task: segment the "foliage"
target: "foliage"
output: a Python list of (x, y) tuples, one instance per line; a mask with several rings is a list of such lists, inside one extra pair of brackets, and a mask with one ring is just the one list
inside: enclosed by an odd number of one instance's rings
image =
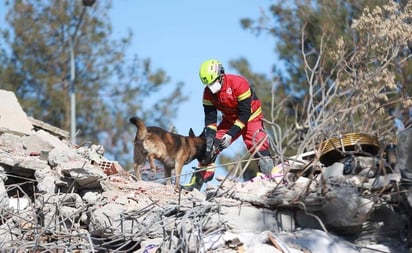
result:
[[(264, 12), (258, 20), (241, 19), (243, 27), (258, 34), (264, 32), (272, 34), (276, 41), (276, 49), (286, 69), (285, 73), (279, 73), (288, 88), (284, 98), (292, 102), (297, 122), (309, 128), (320, 135), (328, 137), (350, 131), (372, 132), (386, 138), (389, 131), (393, 135), (395, 131), (392, 120), (394, 111), (408, 111), (411, 92), (410, 83), (412, 76), (410, 58), (410, 40), (411, 36), (410, 5), (407, 1), (356, 1), (321, 1), (298, 0), (291, 2), (275, 1), (270, 8), (271, 17)], [(276, 118), (277, 125), (288, 121), (283, 118)], [(409, 122), (408, 112), (403, 119), (405, 125)], [(285, 127), (282, 125), (283, 135), (287, 136)], [(297, 97), (291, 101), (287, 95)], [(285, 137), (281, 140), (292, 140)]]
[[(36, 0), (19, 0), (8, 3), (7, 21), (10, 27), (1, 30), (1, 37), (6, 43), (7, 47), (0, 49), (4, 52), (0, 69), (2, 88), (14, 91), (18, 97), (24, 109), (29, 115), (66, 130), (70, 130), (70, 95), (73, 90), (76, 99), (77, 143), (81, 144), (86, 142), (101, 143), (106, 147), (107, 154), (127, 165), (126, 160), (130, 158), (123, 155), (128, 153), (132, 141), (134, 128), (129, 125), (128, 118), (137, 115), (165, 127), (170, 119), (176, 116), (176, 106), (187, 98), (181, 92), (182, 83), (172, 87), (167, 87), (170, 91), (168, 96), (160, 97), (159, 93), (171, 80), (163, 70), (153, 70), (150, 59), (141, 59), (135, 55), (129, 55), (127, 51), (132, 39), (131, 33), (121, 39), (112, 39), (112, 28), (108, 13), (112, 5), (109, 0), (98, 1), (91, 7), (83, 6), (80, 1)], [(153, 99), (157, 101), (151, 109)], [(74, 62), (74, 68), (70, 67)]]
[(394, 104), (400, 104), (402, 108), (410, 108), (412, 104), (411, 96), (400, 90), (406, 90), (408, 83), (403, 83), (396, 79), (397, 74), (402, 72), (402, 67), (410, 63), (412, 53), (408, 47), (408, 42), (412, 37), (412, 26), (410, 19), (412, 12), (412, 3), (402, 6), (392, 1), (385, 5), (376, 7), (372, 10), (366, 7), (359, 19), (354, 20), (352, 27), (358, 35), (357, 39), (354, 43), (355, 51), (347, 51), (348, 47), (342, 39), (338, 37), (336, 51), (330, 51), (331, 58), (337, 61), (336, 68), (337, 77), (335, 81), (340, 92), (351, 92), (345, 96), (347, 104), (352, 110), (351, 114), (366, 115), (374, 115), (378, 117), (375, 122), (361, 120), (359, 130), (378, 129), (381, 123), (379, 116), (390, 117), (385, 107)]
[[(293, 1), (274, 1), (269, 10), (270, 16), (263, 10), (261, 17), (256, 20), (246, 18), (241, 20), (242, 26), (258, 35), (264, 32), (273, 35), (277, 53), (282, 61), (274, 64), (280, 67), (272, 73), (279, 76), (269, 78), (251, 72), (246, 61), (239, 61), (233, 64), (242, 74), (265, 87), (259, 95), (266, 107), (271, 99), (271, 106), (264, 109), (268, 127), (272, 140), (272, 147), (275, 152), (279, 162), (293, 154), (301, 154), (314, 149), (319, 157), (319, 144), (327, 138), (338, 137), (345, 133), (356, 132), (368, 133), (378, 136), (382, 145), (396, 140), (396, 127), (393, 120), (395, 116), (402, 119), (405, 126), (411, 125), (412, 63), (412, 44), (411, 3), (407, 1), (354, 1), (297, 0)], [(266, 92), (273, 87), (270, 93)]]

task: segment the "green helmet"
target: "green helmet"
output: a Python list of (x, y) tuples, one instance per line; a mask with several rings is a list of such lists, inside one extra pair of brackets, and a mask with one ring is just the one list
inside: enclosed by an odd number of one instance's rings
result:
[(218, 60), (214, 59), (210, 59), (205, 61), (201, 64), (199, 72), (199, 76), (201, 80), (204, 85), (208, 85), (212, 83), (223, 74), (224, 74), (224, 69), (222, 65)]

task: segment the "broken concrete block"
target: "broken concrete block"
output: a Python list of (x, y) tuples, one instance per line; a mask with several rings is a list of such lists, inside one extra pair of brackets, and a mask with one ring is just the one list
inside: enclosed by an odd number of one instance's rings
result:
[(25, 134), (30, 134), (33, 127), (31, 123), (28, 119), (26, 113), (22, 109), (14, 93), (9, 91), (4, 90), (0, 90), (0, 130), (2, 129), (5, 131), (19, 132)]
[(335, 162), (330, 166), (326, 167), (324, 171), (323, 172), (323, 176), (326, 180), (333, 177), (334, 178), (344, 178), (343, 172), (344, 166), (344, 164), (339, 162)]
[(44, 193), (51, 193), (49, 194), (55, 193), (56, 187), (55, 182), (58, 181), (59, 177), (56, 172), (56, 171), (52, 170), (49, 166), (46, 167), (37, 169), (34, 174), (34, 176), (38, 182), (37, 187), (38, 191)]
[(53, 147), (42, 138), (37, 136), (31, 135), (29, 136), (23, 136), (22, 138), (23, 146), (26, 151), (26, 155), (29, 155), (34, 153), (39, 154), (43, 150), (48, 150), (50, 151)]
[(48, 161), (51, 166), (54, 167), (60, 164), (72, 161), (84, 161), (83, 157), (79, 154), (78, 154), (76, 150), (63, 148), (63, 149), (58, 148), (54, 148), (49, 152), (48, 157)]
[[(1, 179), (0, 181), (0, 210), (5, 210), (9, 205), (9, 200), (5, 186), (3, 181)], [(0, 215), (2, 212), (3, 211), (0, 211)]]
[(58, 168), (61, 170), (62, 174), (71, 178), (82, 188), (100, 188), (100, 181), (107, 177), (101, 169), (96, 165), (92, 165), (87, 161), (83, 161), (72, 161), (61, 163)]
[(22, 140), (20, 136), (9, 133), (2, 133), (4, 134), (0, 134), (0, 141), (1, 151), (3, 151), (8, 154), (9, 154), (10, 157), (15, 156), (23, 156), (25, 155), (25, 151), (24, 149)]
[(269, 209), (259, 208), (249, 205), (244, 205), (237, 208), (231, 208), (222, 206), (222, 216), (227, 223), (227, 225), (232, 229), (230, 230), (242, 233), (249, 232), (262, 232), (268, 230), (278, 230), (277, 224), (277, 220), (276, 211), (271, 210)]
[(38, 130), (32, 132), (31, 136), (35, 136), (42, 139), (43, 141), (54, 148), (57, 148), (61, 150), (69, 150), (70, 148), (70, 147), (66, 141), (62, 140), (46, 131), (42, 130)]

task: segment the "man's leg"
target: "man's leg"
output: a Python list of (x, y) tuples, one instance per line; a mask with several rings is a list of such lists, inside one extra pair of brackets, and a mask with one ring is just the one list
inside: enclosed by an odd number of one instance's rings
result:
[(271, 176), (271, 173), (274, 166), (272, 158), (269, 149), (269, 142), (267, 134), (264, 129), (262, 120), (255, 120), (248, 123), (243, 134), (243, 138), (248, 149), (252, 153), (257, 152), (254, 154), (254, 158), (258, 158), (258, 166), (260, 171), (267, 176)]
[(180, 185), (186, 190), (191, 191), (195, 188), (200, 191), (204, 183), (211, 181), (213, 179), (215, 170), (215, 164), (213, 163), (206, 166), (199, 165), (198, 167), (193, 167), (194, 171), (190, 181), (186, 184)]
[(258, 162), (258, 166), (260, 171), (267, 176), (269, 176), (270, 178), (272, 170), (274, 167), (273, 161), (270, 154), (268, 150), (262, 150), (260, 151), (254, 155), (254, 157), (259, 159)]

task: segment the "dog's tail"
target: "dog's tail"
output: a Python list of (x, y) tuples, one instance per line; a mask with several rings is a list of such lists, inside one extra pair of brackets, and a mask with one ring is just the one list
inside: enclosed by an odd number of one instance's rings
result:
[(142, 140), (144, 140), (147, 134), (147, 129), (145, 125), (144, 121), (136, 117), (133, 117), (129, 119), (129, 122), (133, 124), (137, 127), (137, 133), (136, 135), (137, 139)]

